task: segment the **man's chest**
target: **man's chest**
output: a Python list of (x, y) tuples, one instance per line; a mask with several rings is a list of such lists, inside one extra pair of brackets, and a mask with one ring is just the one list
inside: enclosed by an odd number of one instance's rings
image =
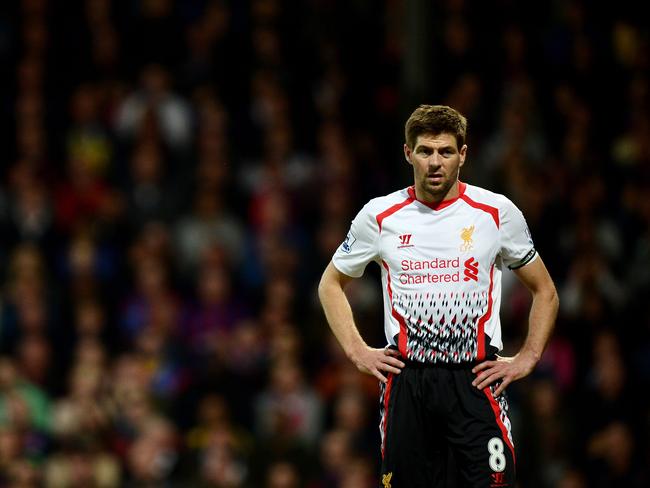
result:
[(450, 212), (439, 215), (414, 211), (409, 214), (405, 213), (402, 218), (391, 219), (384, 223), (379, 244), (381, 259), (388, 264), (391, 269), (419, 274), (428, 270), (436, 270), (448, 272), (458, 271), (466, 267), (465, 263), (470, 262), (484, 269), (489, 269), (499, 252), (499, 231), (492, 218), (481, 212)]

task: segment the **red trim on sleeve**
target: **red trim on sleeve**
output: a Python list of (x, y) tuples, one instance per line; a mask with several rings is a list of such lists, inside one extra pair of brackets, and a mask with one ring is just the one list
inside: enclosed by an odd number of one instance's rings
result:
[(486, 396), (491, 406), (495, 416), (497, 424), (502, 432), (502, 436), (504, 440), (508, 446), (512, 454), (513, 461), (516, 465), (516, 459), (515, 454), (514, 447), (511, 441), (508, 429), (504, 424), (501, 418), (501, 409), (496, 400), (493, 396), (489, 386), (485, 388), (484, 387), (483, 392)]
[(389, 265), (382, 259), (382, 264), (386, 270), (387, 274), (387, 291), (391, 308), (391, 315), (396, 319), (400, 326), (400, 331), (398, 337), (398, 349), (403, 358), (407, 358), (407, 327), (404, 318), (394, 309), (392, 302), (392, 292)]
[(382, 229), (382, 224), (383, 220), (413, 202), (415, 200), (410, 196), (403, 201), (392, 206), (377, 215), (376, 218), (379, 228), (380, 233)]
[(390, 398), (394, 376), (394, 374), (390, 373), (388, 375), (388, 381), (384, 395), (384, 409), (382, 422), (383, 432), (382, 441), (381, 452), (382, 460), (384, 457), (385, 447), (386, 441), (388, 413)]
[(485, 357), (485, 338), (484, 325), (491, 316), (493, 299), (492, 301), (493, 279), (494, 264), (491, 265), (490, 272), (490, 279), (488, 293), (488, 305), (485, 314), (479, 318), (477, 326), (477, 360), (483, 360)]
[(475, 208), (483, 211), (491, 215), (498, 229), (500, 225), (499, 216), (499, 212), (497, 208), (486, 204), (477, 202), (473, 200), (465, 194), (464, 194), (459, 197), (469, 205)]

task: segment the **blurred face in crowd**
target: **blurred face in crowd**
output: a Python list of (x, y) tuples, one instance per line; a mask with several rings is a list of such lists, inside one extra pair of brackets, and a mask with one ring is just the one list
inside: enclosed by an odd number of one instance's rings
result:
[(10, 426), (0, 427), (0, 465), (14, 460), (20, 456), (21, 452), (21, 439), (18, 431)]
[(468, 145), (464, 145), (459, 149), (455, 136), (448, 133), (435, 134), (426, 133), (418, 136), (412, 149), (405, 143), (404, 150), (406, 159), (413, 168), (416, 193), (418, 199), (428, 202), (437, 202), (457, 196), (457, 188), (456, 183), (458, 179), (460, 167), (464, 164)]
[(267, 488), (298, 488), (300, 485), (300, 481), (299, 476), (295, 467), (289, 463), (283, 462), (279, 462), (272, 465), (269, 469), (267, 475)]
[(226, 271), (222, 269), (211, 267), (213, 268), (203, 268), (200, 273), (199, 284), (199, 294), (202, 301), (206, 304), (222, 303), (228, 299), (230, 294), (230, 285), (229, 278)]

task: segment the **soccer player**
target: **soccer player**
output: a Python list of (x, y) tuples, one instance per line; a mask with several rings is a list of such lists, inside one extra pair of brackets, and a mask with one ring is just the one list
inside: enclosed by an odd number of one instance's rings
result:
[[(383, 488), (429, 488), (446, 486), (446, 480), (457, 477), (446, 470), (449, 449), (455, 458), (462, 482), (469, 487), (503, 488), (515, 486), (515, 453), (504, 388), (531, 373), (546, 346), (557, 315), (558, 299), (555, 287), (535, 247), (521, 211), (505, 196), (459, 181), (459, 172), (467, 157), (466, 118), (451, 107), (422, 105), (406, 121), (404, 154), (413, 171), (415, 185), (369, 201), (353, 220), (349, 233), (324, 272), (319, 287), (319, 294), (329, 325), (349, 358), (362, 371), (376, 376), (382, 383), (380, 419)], [(371, 260), (379, 264), (382, 275), (385, 333), (388, 344), (384, 349), (368, 347), (359, 333), (343, 289), (352, 279), (360, 277)], [(502, 270), (510, 269), (532, 293), (528, 332), (520, 351), (512, 357), (496, 356), (503, 347), (499, 315)]]

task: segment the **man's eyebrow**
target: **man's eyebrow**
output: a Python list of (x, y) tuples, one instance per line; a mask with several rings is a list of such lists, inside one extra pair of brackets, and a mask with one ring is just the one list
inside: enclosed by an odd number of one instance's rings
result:
[[(418, 144), (415, 149), (417, 151), (422, 149), (433, 150), (434, 148), (433, 146), (425, 144)], [(453, 148), (455, 147), (450, 144), (447, 145), (437, 146), (438, 151), (440, 152), (444, 150), (456, 150)]]

